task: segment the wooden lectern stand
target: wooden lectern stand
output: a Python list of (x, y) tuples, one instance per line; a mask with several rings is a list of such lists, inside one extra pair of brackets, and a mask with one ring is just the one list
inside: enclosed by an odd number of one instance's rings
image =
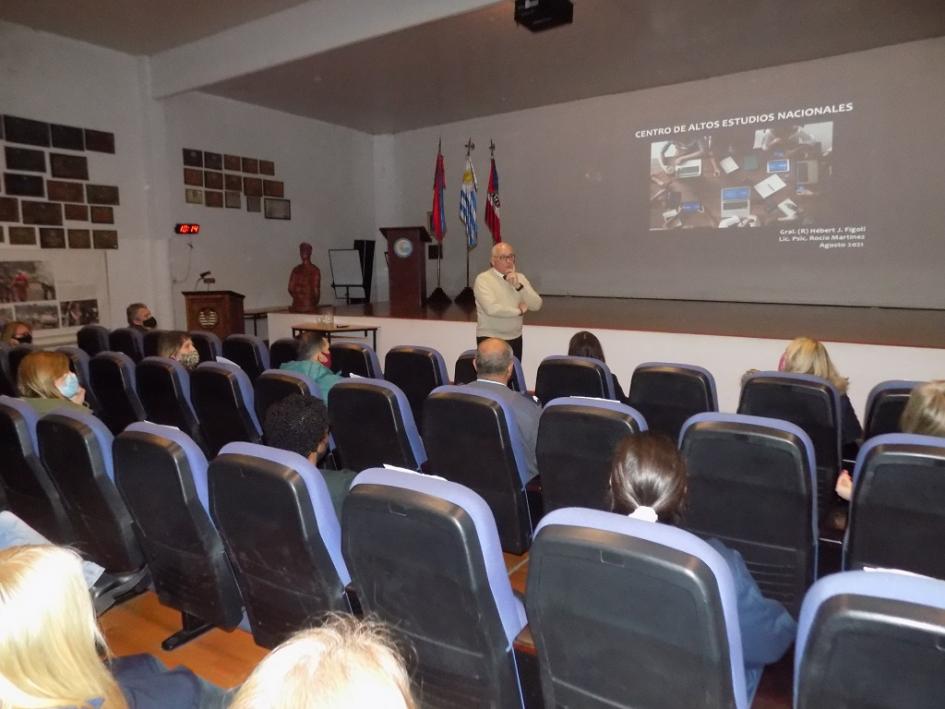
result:
[(212, 332), (222, 339), (231, 334), (244, 334), (243, 295), (232, 291), (196, 291), (184, 292), (188, 330), (204, 330)]
[(389, 298), (392, 309), (408, 309), (422, 306), (426, 300), (426, 262), (423, 244), (431, 241), (430, 235), (422, 225), (411, 227), (392, 227), (379, 229), (388, 241), (389, 292)]

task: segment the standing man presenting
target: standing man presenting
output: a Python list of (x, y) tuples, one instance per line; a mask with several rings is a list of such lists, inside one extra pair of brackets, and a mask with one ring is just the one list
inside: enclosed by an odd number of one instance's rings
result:
[(474, 288), (477, 310), (477, 344), (488, 338), (496, 338), (506, 341), (512, 349), (514, 355), (521, 361), (522, 355), (522, 336), (523, 316), (528, 310), (537, 311), (542, 307), (542, 299), (532, 287), (527, 278), (516, 270), (516, 257), (514, 249), (507, 242), (500, 242), (492, 248), (490, 264), (492, 268), (479, 274), (475, 279)]

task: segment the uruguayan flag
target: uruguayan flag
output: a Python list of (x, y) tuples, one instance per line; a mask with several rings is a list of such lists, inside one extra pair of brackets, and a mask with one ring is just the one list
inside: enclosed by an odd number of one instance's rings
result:
[(475, 248), (478, 242), (477, 205), (477, 196), (478, 186), (474, 169), (470, 157), (467, 155), (461, 188), (459, 210), (460, 219), (466, 230), (468, 249)]

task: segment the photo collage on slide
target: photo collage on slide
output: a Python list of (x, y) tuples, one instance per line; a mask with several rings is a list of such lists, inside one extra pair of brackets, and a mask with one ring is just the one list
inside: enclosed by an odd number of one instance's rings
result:
[(55, 281), (52, 267), (47, 261), (0, 261), (0, 322), (15, 320), (25, 322), (34, 330), (51, 330), (99, 323), (99, 301), (94, 297), (60, 300)]
[(746, 127), (687, 133), (650, 144), (650, 230), (778, 226), (790, 224), (807, 226), (824, 222), (827, 217), (833, 157), (834, 122), (827, 121), (810, 123), (786, 122), (762, 128)]

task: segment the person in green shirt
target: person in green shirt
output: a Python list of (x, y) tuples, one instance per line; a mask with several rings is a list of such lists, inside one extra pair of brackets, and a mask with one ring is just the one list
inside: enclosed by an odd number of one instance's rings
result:
[(307, 376), (317, 384), (326, 403), (328, 399), (330, 388), (343, 379), (342, 376), (331, 371), (332, 359), (328, 339), (320, 333), (311, 333), (302, 337), (300, 341), (298, 359), (281, 365), (280, 369), (297, 372)]

